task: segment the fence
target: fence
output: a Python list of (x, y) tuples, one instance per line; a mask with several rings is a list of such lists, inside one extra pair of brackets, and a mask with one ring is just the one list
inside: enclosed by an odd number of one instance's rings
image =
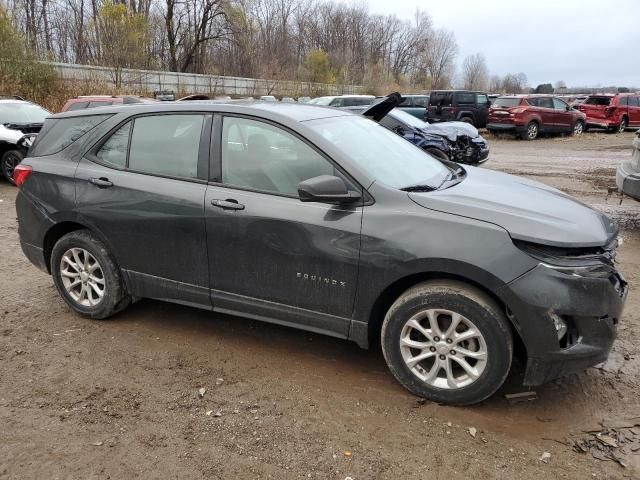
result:
[(123, 69), (52, 62), (46, 62), (55, 67), (62, 80), (78, 82), (101, 82), (113, 87), (124, 86), (140, 92), (151, 92), (161, 90), (171, 90), (184, 93), (197, 93), (211, 95), (227, 95), (244, 96), (270, 95), (286, 96), (348, 94), (363, 93), (363, 86), (327, 84), (286, 80), (272, 80), (236, 77), (145, 70)]

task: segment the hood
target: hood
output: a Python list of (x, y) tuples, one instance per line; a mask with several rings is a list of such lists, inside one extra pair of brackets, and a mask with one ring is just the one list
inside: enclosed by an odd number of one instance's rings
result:
[(394, 92), (384, 98), (380, 101), (372, 105), (360, 114), (374, 121), (379, 122), (394, 108), (401, 104), (404, 99), (398, 92)]
[(408, 195), (412, 200), (423, 207), (492, 223), (500, 226), (508, 231), (512, 238), (525, 241), (564, 248), (579, 247), (593, 247), (606, 245), (617, 233), (617, 227), (608, 217), (558, 190), (537, 182), (499, 172), (473, 167), (465, 167), (468, 175), (463, 181), (447, 189), (430, 192), (413, 192)]
[(463, 122), (451, 121), (453, 122), (445, 122), (434, 124), (429, 124), (429, 126), (424, 129), (427, 133), (436, 134), (445, 136), (451, 141), (455, 142), (458, 136), (468, 136), (472, 138), (475, 138), (479, 136), (478, 130), (471, 124)]

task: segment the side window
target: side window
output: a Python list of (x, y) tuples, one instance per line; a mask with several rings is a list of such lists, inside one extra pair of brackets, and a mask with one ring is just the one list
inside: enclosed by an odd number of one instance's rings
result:
[(127, 150), (132, 123), (131, 121), (120, 127), (115, 133), (113, 133), (109, 138), (100, 148), (95, 155), (100, 161), (114, 166), (120, 168), (125, 168), (127, 157)]
[(428, 103), (429, 97), (425, 96), (417, 96), (419, 97), (414, 97), (414, 105), (417, 107), (426, 107)]
[(400, 102), (400, 106), (405, 107), (411, 107), (413, 102), (413, 101), (412, 97), (403, 97), (403, 99), (401, 103)]
[(336, 98), (331, 101), (330, 106), (335, 107), (343, 107), (344, 105), (344, 99), (342, 98)]
[(457, 103), (460, 104), (475, 104), (476, 102), (475, 94), (468, 92), (459, 92), (457, 95)]
[(488, 101), (488, 99), (487, 95), (483, 94), (476, 94), (476, 103), (479, 105), (486, 105)]
[(175, 114), (173, 115), (163, 115), (139, 117), (134, 120), (133, 129), (129, 154), (128, 168), (139, 171), (162, 175), (192, 178), (197, 178), (197, 172), (199, 145), (205, 116), (201, 114)]
[(71, 111), (83, 109), (87, 107), (88, 103), (89, 102), (77, 102), (72, 104), (71, 104), (67, 110), (67, 111)]
[(638, 107), (640, 107), (640, 97), (628, 97), (629, 101), (628, 99), (629, 106)]
[(335, 175), (335, 170), (332, 164), (307, 144), (287, 131), (269, 124), (244, 118), (225, 117), (223, 122), (222, 143), (222, 181), (226, 184), (288, 195), (296, 195), (299, 182), (321, 175)]
[(539, 107), (539, 98), (533, 97), (531, 98), (527, 98), (526, 100), (529, 105), (537, 107), (538, 105)]
[(542, 107), (543, 108), (553, 109), (554, 105), (552, 99), (549, 97), (542, 97), (538, 99), (539, 101), (538, 106)]
[(628, 106), (628, 101), (629, 97), (620, 97), (619, 104), (619, 106)]
[(34, 144), (29, 151), (29, 155), (33, 157), (51, 155), (60, 152), (90, 131), (112, 115), (86, 115), (56, 119), (52, 119), (45, 121), (52, 123), (51, 127), (37, 137)]
[(380, 126), (381, 125), (389, 130), (395, 131), (394, 130), (399, 128), (403, 127), (402, 123), (397, 120), (390, 115), (386, 115), (380, 122)]
[(564, 102), (563, 101), (556, 98), (553, 98), (552, 101), (553, 101), (553, 105), (556, 110), (566, 111), (568, 105)]

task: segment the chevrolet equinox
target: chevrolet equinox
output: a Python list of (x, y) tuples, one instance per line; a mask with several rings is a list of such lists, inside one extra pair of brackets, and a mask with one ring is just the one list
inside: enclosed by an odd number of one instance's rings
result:
[(138, 299), (146, 297), (287, 325), (354, 341), (363, 348), (379, 343), (391, 372), (410, 392), (438, 402), (464, 404), (479, 402), (493, 394), (505, 380), (515, 355), (521, 355), (526, 365), (524, 385), (537, 385), (567, 372), (604, 362), (612, 345), (627, 293), (627, 284), (614, 265), (618, 228), (604, 215), (543, 184), (497, 172), (437, 160), (389, 130), (359, 115), (324, 107), (264, 102), (194, 102), (146, 104), (67, 112), (48, 118), (25, 160), (15, 168), (14, 181), (20, 188), (16, 201), (22, 250), (33, 264), (51, 274), (59, 294), (72, 309), (86, 317), (106, 320)]

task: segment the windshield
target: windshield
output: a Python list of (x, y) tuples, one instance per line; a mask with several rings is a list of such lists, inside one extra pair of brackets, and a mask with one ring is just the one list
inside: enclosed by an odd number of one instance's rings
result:
[(374, 178), (385, 184), (398, 189), (416, 185), (427, 185), (437, 189), (448, 176), (451, 171), (441, 163), (403, 138), (372, 121), (358, 116), (344, 116), (312, 120), (305, 123), (329, 141)]
[(498, 98), (493, 101), (492, 106), (493, 107), (505, 107), (509, 108), (511, 107), (515, 107), (519, 105), (521, 100), (520, 98)]
[(318, 97), (311, 100), (307, 103), (324, 106), (328, 106), (330, 103), (335, 97), (327, 96), (323, 97)]
[(0, 103), (0, 124), (15, 123), (43, 123), (45, 118), (51, 115), (51, 113), (36, 105), (28, 103)]
[(400, 109), (395, 108), (391, 111), (389, 115), (398, 120), (402, 122), (411, 126), (412, 127), (421, 129), (427, 127), (428, 123), (423, 121), (412, 115)]

